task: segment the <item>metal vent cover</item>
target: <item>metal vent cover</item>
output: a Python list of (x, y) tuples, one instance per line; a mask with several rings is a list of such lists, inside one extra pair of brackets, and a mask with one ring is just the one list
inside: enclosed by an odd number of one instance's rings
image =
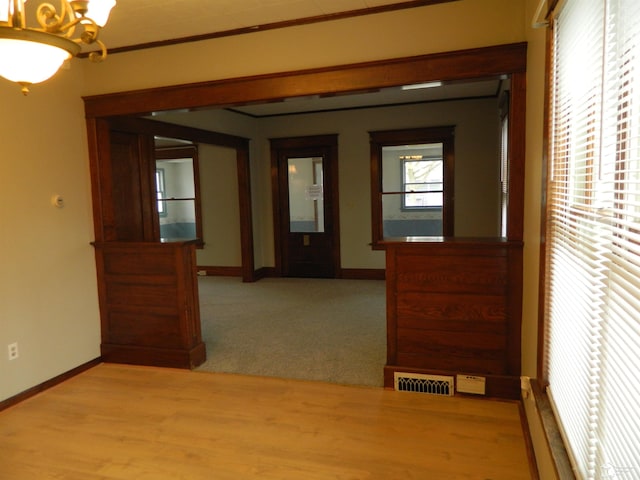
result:
[(398, 391), (407, 391), (442, 396), (453, 396), (454, 392), (454, 380), (453, 376), (443, 376), (401, 372), (394, 372), (394, 388)]

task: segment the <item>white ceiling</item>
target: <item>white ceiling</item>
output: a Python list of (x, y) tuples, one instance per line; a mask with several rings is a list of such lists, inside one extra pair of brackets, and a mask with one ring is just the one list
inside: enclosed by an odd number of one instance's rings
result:
[(470, 82), (460, 82), (448, 84), (435, 88), (404, 90), (400, 87), (386, 88), (375, 92), (323, 97), (300, 97), (288, 99), (283, 102), (240, 106), (231, 108), (232, 110), (260, 117), (296, 113), (325, 111), (352, 108), (361, 108), (370, 106), (401, 105), (443, 100), (479, 98), (497, 96), (500, 79), (486, 79)]
[(119, 0), (111, 13), (109, 21), (101, 32), (100, 37), (109, 48), (127, 47), (147, 43), (229, 31), (243, 28), (260, 26), (279, 22), (303, 19), (397, 4), (416, 4), (406, 0)]

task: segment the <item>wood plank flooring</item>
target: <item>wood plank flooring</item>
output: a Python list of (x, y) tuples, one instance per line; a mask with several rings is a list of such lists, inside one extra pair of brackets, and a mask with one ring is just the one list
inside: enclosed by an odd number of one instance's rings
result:
[(101, 364), (55, 387), (0, 413), (0, 479), (23, 480), (63, 479), (68, 480), (179, 480), (310, 479), (366, 480), (447, 479), (514, 480), (531, 478), (526, 448), (517, 403), (460, 397), (439, 397), (367, 387), (355, 387), (301, 381), (121, 365)]

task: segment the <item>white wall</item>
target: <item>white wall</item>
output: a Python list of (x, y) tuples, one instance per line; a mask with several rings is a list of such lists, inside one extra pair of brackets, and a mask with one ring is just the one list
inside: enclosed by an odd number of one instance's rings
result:
[[(487, 219), (487, 213), (476, 211), (471, 216), (468, 212), (485, 203), (467, 195), (471, 191), (478, 192), (478, 186), (485, 187), (493, 183), (489, 180), (499, 164), (497, 150), (497, 116), (495, 99), (445, 102), (398, 107), (388, 107), (301, 115), (263, 120), (256, 136), (256, 143), (263, 146), (259, 153), (262, 162), (269, 163), (269, 145), (266, 138), (338, 133), (338, 148), (341, 248), (342, 268), (384, 268), (384, 252), (371, 250), (371, 222), (370, 161), (369, 131), (449, 125), (456, 125), (456, 195), (460, 200), (456, 210), (456, 230), (462, 236), (475, 229), (475, 235), (482, 235), (482, 219)], [(494, 162), (490, 168), (486, 168), (486, 161)], [(271, 205), (268, 200), (263, 205)]]
[[(195, 198), (193, 162), (189, 159), (173, 160), (162, 160), (156, 161), (156, 167), (164, 170), (165, 188), (165, 194), (166, 198)], [(181, 201), (169, 201), (165, 202), (167, 215), (159, 218), (160, 224), (185, 223), (195, 223), (195, 211), (193, 202)]]
[[(82, 70), (75, 59), (70, 70), (63, 70), (49, 82), (33, 86), (30, 95), (24, 98), (16, 85), (0, 78), (0, 190), (3, 200), (0, 204), (0, 400), (5, 399), (99, 356), (100, 328), (97, 298), (94, 252), (90, 242), (94, 239), (93, 231), (87, 143), (82, 101), (79, 96), (83, 83)], [(8, 361), (7, 344), (18, 342), (19, 356), (18, 360)], [(50, 201), (54, 194), (63, 195), (65, 204), (62, 209), (55, 208)]]
[(241, 266), (241, 245), (236, 156), (235, 149), (203, 144), (198, 144), (203, 237), (205, 244), (203, 248), (196, 250), (197, 266)]

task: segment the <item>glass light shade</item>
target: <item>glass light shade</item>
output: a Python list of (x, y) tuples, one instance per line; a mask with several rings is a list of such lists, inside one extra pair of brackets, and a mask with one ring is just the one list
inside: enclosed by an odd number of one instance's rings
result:
[(111, 9), (116, 5), (116, 0), (90, 0), (88, 3), (88, 10), (86, 16), (91, 19), (95, 21), (98, 26), (103, 27), (107, 23), (110, 13)]
[(13, 0), (0, 0), (0, 24), (5, 23), (11, 23), (11, 17), (15, 12), (15, 7), (17, 6), (18, 11), (22, 17), (24, 14), (24, 5), (28, 0), (23, 0), (17, 5), (13, 4)]
[(9, 0), (0, 0), (0, 22), (8, 22)]
[[(4, 35), (6, 27), (0, 27), (0, 76), (14, 82), (32, 84), (47, 80), (56, 73), (64, 61), (72, 57), (71, 52), (62, 46), (41, 43), (35, 40), (27, 40), (23, 38), (8, 38)], [(68, 41), (73, 47), (77, 47), (73, 42)]]

